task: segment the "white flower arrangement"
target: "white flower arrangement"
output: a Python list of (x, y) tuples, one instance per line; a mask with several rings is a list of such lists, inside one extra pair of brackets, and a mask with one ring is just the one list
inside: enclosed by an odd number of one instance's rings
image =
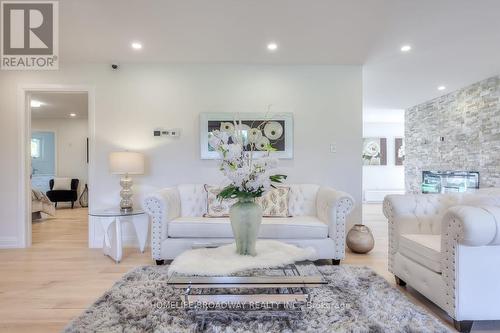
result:
[[(221, 191), (218, 196), (221, 199), (231, 198), (248, 199), (252, 199), (261, 196), (277, 183), (281, 183), (288, 176), (274, 173), (278, 163), (277, 159), (271, 158), (271, 154), (275, 149), (272, 147), (269, 139), (263, 135), (261, 128), (265, 126), (271, 122), (265, 122), (254, 128), (250, 128), (249, 126), (235, 120), (233, 123), (229, 122), (222, 122), (219, 130), (212, 131), (209, 135), (209, 145), (216, 151), (220, 153), (220, 169), (226, 177), (230, 180), (230, 184)], [(256, 150), (268, 152), (265, 157), (255, 158), (252, 153)]]

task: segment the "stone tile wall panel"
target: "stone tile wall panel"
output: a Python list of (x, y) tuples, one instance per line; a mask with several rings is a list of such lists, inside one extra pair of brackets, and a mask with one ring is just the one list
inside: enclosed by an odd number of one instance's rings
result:
[[(421, 193), (422, 170), (453, 170), (480, 171), (481, 187), (500, 186), (500, 76), (495, 76), (462, 89), (407, 109), (405, 113), (405, 179), (407, 192), (414, 193)], [(443, 137), (444, 141), (439, 140)]]

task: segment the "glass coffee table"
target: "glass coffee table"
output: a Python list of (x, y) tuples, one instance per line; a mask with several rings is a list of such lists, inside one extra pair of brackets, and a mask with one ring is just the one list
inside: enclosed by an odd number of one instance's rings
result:
[(206, 317), (218, 313), (231, 314), (235, 316), (254, 317), (260, 316), (281, 317), (288, 320), (292, 317), (300, 317), (304, 308), (311, 299), (307, 289), (319, 287), (327, 283), (318, 269), (310, 261), (306, 261), (281, 267), (268, 269), (256, 269), (234, 274), (229, 276), (216, 276), (212, 277), (179, 275), (175, 273), (170, 276), (167, 283), (173, 287), (183, 290), (181, 301), (188, 312), (195, 317), (200, 329), (204, 329)]

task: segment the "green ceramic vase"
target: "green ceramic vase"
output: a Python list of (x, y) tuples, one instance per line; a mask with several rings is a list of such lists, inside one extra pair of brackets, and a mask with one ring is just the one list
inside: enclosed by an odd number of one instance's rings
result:
[(237, 253), (241, 255), (249, 255), (254, 256), (256, 255), (256, 251), (255, 247), (260, 225), (262, 221), (262, 210), (260, 206), (256, 204), (253, 198), (240, 198), (238, 202), (234, 204), (230, 209), (230, 219), (233, 232), (235, 239)]

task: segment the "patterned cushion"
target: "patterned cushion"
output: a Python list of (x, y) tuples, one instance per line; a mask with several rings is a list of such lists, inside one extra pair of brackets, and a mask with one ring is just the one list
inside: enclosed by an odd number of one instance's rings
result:
[(317, 204), (317, 194), (319, 189), (319, 185), (309, 184), (290, 184), (289, 203), (289, 214), (292, 216), (317, 216), (316, 202)]
[(185, 184), (181, 185), (178, 185), (177, 189), (178, 191), (178, 198), (180, 202), (180, 215), (185, 217), (190, 216), (203, 216), (207, 211), (207, 193), (204, 187), (204, 184)]
[[(261, 197), (257, 198), (255, 202), (262, 207), (264, 217), (289, 217), (288, 203), (290, 188), (288, 187), (277, 187), (270, 190)], [(205, 185), (205, 189), (207, 193), (207, 213), (203, 215), (206, 217), (228, 217), (231, 206), (239, 200), (237, 199), (225, 199), (221, 201), (217, 196), (220, 192), (222, 188), (215, 186)]]
[(216, 186), (205, 185), (205, 189), (207, 193), (207, 213), (203, 216), (210, 217), (225, 217), (229, 216), (229, 212), (230, 208), (233, 204), (237, 202), (237, 199), (225, 199), (221, 201), (221, 200), (216, 197), (220, 193), (221, 189), (220, 187)]
[(257, 198), (256, 202), (262, 207), (263, 212), (263, 216), (268, 217), (285, 217), (289, 216), (288, 204), (290, 188), (288, 187), (277, 187), (270, 190), (261, 197)]

